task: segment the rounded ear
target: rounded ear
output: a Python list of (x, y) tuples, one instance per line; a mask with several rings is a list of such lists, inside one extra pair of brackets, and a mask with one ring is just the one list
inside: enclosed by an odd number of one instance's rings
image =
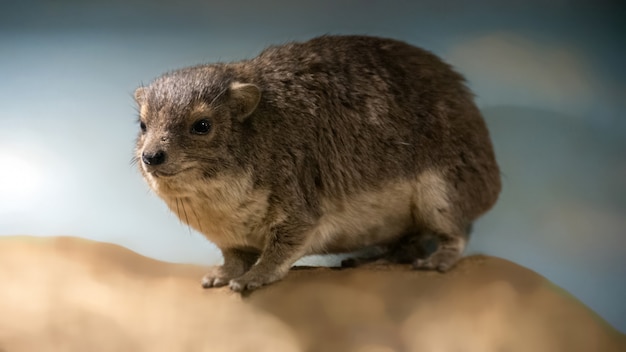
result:
[(256, 85), (247, 83), (233, 82), (230, 87), (230, 99), (228, 103), (231, 110), (232, 116), (236, 118), (240, 121), (242, 121), (253, 113), (259, 103), (261, 96), (261, 91)]
[(145, 91), (144, 87), (140, 87), (136, 89), (134, 93), (134, 98), (137, 103), (138, 104), (142, 106), (145, 100)]

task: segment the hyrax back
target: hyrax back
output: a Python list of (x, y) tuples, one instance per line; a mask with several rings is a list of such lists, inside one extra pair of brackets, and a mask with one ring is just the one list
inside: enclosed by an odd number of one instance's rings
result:
[[(494, 204), (500, 191), (499, 174), (487, 128), (462, 77), (430, 52), (394, 40), (362, 36), (324, 36), (305, 42), (270, 47), (254, 58), (246, 61), (196, 66), (167, 73), (134, 93), (140, 108), (141, 132), (137, 140), (136, 158), (141, 160), (140, 170), (151, 187), (183, 221), (202, 233), (222, 250), (225, 265), (216, 268), (202, 280), (205, 287), (227, 285), (236, 290), (253, 289), (282, 278), (297, 259), (308, 254), (352, 251), (373, 245), (383, 249), (387, 260), (413, 262), (416, 268), (447, 270), (462, 256), (471, 223)], [(429, 254), (422, 249), (421, 238), (436, 238), (438, 248)]]

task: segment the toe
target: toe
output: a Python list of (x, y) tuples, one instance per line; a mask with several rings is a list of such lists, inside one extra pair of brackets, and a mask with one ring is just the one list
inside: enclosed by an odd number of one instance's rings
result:
[(434, 253), (429, 257), (425, 259), (417, 259), (413, 262), (413, 266), (415, 269), (428, 270), (436, 270), (440, 272), (445, 272), (450, 270), (458, 260), (460, 258), (460, 254), (455, 252), (444, 251)]
[(207, 274), (202, 278), (201, 283), (202, 287), (204, 288), (208, 288), (221, 287), (227, 285), (229, 282), (229, 278), (220, 276), (216, 276), (213, 274)]
[(238, 280), (234, 279), (229, 282), (229, 288), (233, 291), (237, 292), (241, 292), (244, 291), (245, 285), (242, 285)]
[(447, 262), (441, 262), (443, 263), (439, 263), (436, 267), (437, 271), (442, 272), (446, 272), (452, 267), (453, 263)]
[(432, 269), (433, 267), (430, 258), (426, 258), (428, 259), (417, 259), (413, 262), (413, 266), (415, 269), (428, 270)]
[(201, 284), (203, 288), (209, 288), (213, 287), (213, 279), (212, 277), (204, 276), (201, 281)]
[(242, 278), (240, 278), (236, 279), (230, 280), (229, 285), (230, 289), (236, 292), (251, 291), (256, 289), (262, 286), (262, 283), (257, 281), (251, 280), (246, 280)]

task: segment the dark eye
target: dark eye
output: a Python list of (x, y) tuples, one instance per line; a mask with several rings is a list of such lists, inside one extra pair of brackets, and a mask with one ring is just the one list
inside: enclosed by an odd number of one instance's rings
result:
[(143, 134), (144, 133), (145, 133), (147, 129), (147, 128), (146, 124), (142, 121), (140, 121), (140, 128)]
[(202, 119), (195, 122), (192, 127), (191, 132), (194, 134), (202, 135), (206, 134), (210, 131), (211, 127), (211, 122), (206, 119)]

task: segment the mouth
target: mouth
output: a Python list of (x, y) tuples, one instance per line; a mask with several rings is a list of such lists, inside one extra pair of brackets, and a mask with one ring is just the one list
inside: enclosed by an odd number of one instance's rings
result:
[(192, 168), (186, 168), (173, 172), (167, 172), (160, 170), (155, 170), (149, 171), (150, 174), (155, 177), (160, 178), (168, 178), (173, 177), (177, 175), (190, 169)]
[(157, 177), (163, 177), (167, 178), (168, 177), (172, 177), (178, 174), (180, 172), (168, 173), (161, 171), (155, 171), (157, 170), (150, 172), (152, 176)]

